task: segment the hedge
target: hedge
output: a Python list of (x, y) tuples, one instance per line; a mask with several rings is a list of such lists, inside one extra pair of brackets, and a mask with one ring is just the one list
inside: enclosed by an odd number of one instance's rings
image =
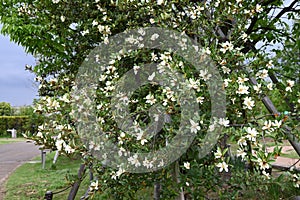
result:
[(30, 116), (0, 116), (0, 137), (3, 136), (7, 136), (11, 134), (11, 133), (6, 130), (10, 129), (14, 129), (13, 128), (17, 130), (17, 134), (19, 138), (21, 136), (19, 135), (28, 131), (30, 132), (34, 131), (35, 128), (33, 124), (31, 124), (29, 117)]

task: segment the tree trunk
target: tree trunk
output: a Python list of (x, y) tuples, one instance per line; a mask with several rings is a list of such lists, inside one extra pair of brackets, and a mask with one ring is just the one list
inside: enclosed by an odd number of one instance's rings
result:
[(68, 200), (74, 200), (75, 198), (81, 183), (83, 175), (84, 175), (86, 166), (84, 165), (86, 164), (81, 164), (81, 165), (78, 172), (78, 178), (77, 182), (73, 183), (75, 184), (73, 185), (68, 197)]
[[(179, 183), (180, 185), (180, 181), (181, 183), (179, 172), (180, 174), (179, 167), (179, 163), (177, 160), (174, 165), (174, 178), (178, 185)], [(179, 196), (175, 199), (178, 200), (185, 200), (184, 194), (183, 187), (180, 187)]]

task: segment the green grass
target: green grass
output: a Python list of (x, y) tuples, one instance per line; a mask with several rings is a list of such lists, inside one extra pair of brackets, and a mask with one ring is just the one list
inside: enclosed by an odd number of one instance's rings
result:
[(26, 139), (22, 138), (0, 138), (0, 145), (4, 144), (8, 144), (10, 143), (17, 142), (26, 141)]
[[(71, 159), (64, 156), (59, 156), (56, 164), (54, 165), (52, 164), (54, 153), (52, 153), (47, 155), (46, 167), (43, 170), (40, 162), (36, 163), (27, 163), (21, 166), (10, 176), (5, 185), (6, 194), (3, 200), (29, 200), (27, 199), (35, 200), (39, 200), (44, 198), (46, 191), (52, 191), (54, 192), (59, 191), (67, 187), (66, 174), (68, 174), (71, 176), (76, 176), (80, 165), (81, 161), (77, 159)], [(83, 195), (89, 184), (87, 178), (83, 182), (77, 195), (77, 200)], [(53, 199), (67, 199), (70, 188), (64, 192), (53, 196)], [(39, 157), (34, 160), (39, 161), (41, 157)]]

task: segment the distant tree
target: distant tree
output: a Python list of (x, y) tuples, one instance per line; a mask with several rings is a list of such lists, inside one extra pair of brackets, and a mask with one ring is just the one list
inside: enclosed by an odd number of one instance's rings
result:
[(10, 116), (12, 111), (12, 108), (10, 104), (6, 102), (0, 102), (0, 116)]
[(31, 106), (23, 106), (14, 111), (14, 115), (19, 116), (27, 116), (28, 118), (27, 122), (24, 128), (30, 132), (30, 135), (36, 133), (37, 131), (38, 126), (42, 124), (43, 120), (43, 119), (42, 115), (37, 114), (39, 113), (34, 112), (34, 108)]

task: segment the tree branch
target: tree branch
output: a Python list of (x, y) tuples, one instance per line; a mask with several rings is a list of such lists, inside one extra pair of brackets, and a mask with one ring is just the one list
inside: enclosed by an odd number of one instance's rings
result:
[(275, 20), (280, 18), (281, 17), (286, 13), (294, 10), (293, 7), (298, 1), (299, 0), (295, 0), (289, 5), (291, 6), (285, 7), (283, 8), (272, 21), (271, 23)]

